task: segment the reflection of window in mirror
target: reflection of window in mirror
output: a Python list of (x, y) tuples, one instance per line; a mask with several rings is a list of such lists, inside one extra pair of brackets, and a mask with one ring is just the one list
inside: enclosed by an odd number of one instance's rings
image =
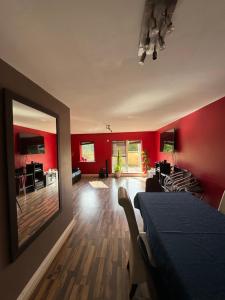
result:
[(17, 216), (19, 246), (21, 245), (40, 229), (59, 209), (58, 173), (57, 133), (56, 118), (43, 112), (21, 103), (17, 101), (13, 100), (13, 121), (14, 143), (15, 172), (16, 192)]

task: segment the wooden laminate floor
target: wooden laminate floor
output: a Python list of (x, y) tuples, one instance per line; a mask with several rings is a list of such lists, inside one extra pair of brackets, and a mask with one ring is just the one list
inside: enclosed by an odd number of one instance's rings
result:
[[(126, 267), (128, 256), (129, 234), (127, 223), (123, 209), (118, 205), (117, 198), (118, 187), (123, 186), (127, 189), (132, 200), (138, 191), (144, 191), (145, 183), (145, 179), (132, 177), (128, 178), (123, 177), (119, 179), (110, 178), (102, 180), (109, 188), (95, 189), (89, 183), (90, 180), (99, 180), (95, 178), (84, 178), (73, 186), (73, 205), (75, 224), (74, 230), (42, 280), (36, 290), (32, 297), (33, 300), (65, 300), (69, 299), (78, 300), (90, 300), (94, 299), (103, 300), (125, 300), (129, 299), (128, 294), (128, 273)], [(142, 286), (137, 291), (136, 297), (132, 299), (146, 299), (144, 296), (145, 292)], [(142, 220), (138, 211), (136, 209), (136, 215), (140, 230), (142, 227)]]
[(59, 210), (59, 201), (58, 182), (54, 182), (53, 184), (47, 186), (33, 192), (28, 193), (25, 195), (21, 195), (17, 198), (20, 208), (17, 205), (17, 215), (18, 231), (18, 235), (19, 245), (20, 245), (33, 235), (40, 227), (45, 224), (47, 220)]

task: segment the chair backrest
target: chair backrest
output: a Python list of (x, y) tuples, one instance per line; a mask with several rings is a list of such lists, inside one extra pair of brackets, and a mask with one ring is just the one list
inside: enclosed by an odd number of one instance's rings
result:
[(142, 257), (140, 251), (137, 240), (139, 233), (138, 227), (133, 207), (130, 199), (125, 188), (121, 187), (120, 187), (118, 191), (118, 202), (120, 206), (122, 206), (125, 212), (129, 228), (130, 235), (129, 258), (129, 269), (130, 279), (132, 283), (136, 283), (137, 284), (141, 282), (146, 281), (147, 275), (147, 271)]
[[(138, 240), (139, 232), (133, 207), (130, 199), (125, 188), (121, 187), (120, 187), (118, 191), (118, 202), (120, 206), (122, 206), (125, 212), (129, 228), (130, 233), (130, 237), (129, 260), (129, 268), (130, 280), (133, 284), (137, 284), (145, 281), (149, 279), (149, 273), (146, 266), (141, 254), (140, 251), (138, 244)], [(153, 299), (155, 298), (150, 298)]]
[(122, 206), (125, 212), (129, 228), (131, 240), (132, 242), (133, 243), (137, 245), (137, 238), (139, 234), (138, 226), (137, 224), (135, 215), (133, 207), (130, 199), (125, 188), (121, 187), (119, 187), (118, 192), (118, 202), (120, 206)]
[(147, 178), (146, 181), (145, 192), (162, 192), (164, 191), (161, 185), (160, 184), (158, 179), (156, 175), (154, 175), (153, 178)]
[(219, 211), (224, 214), (225, 214), (225, 190), (224, 192), (221, 199), (218, 209), (218, 211)]

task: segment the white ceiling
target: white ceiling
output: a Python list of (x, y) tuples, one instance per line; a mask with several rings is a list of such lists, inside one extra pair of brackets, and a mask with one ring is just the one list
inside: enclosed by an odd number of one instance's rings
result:
[(1, 2), (0, 19), (0, 57), (67, 105), (71, 108), (71, 127), (73, 133), (90, 132), (106, 132), (105, 124), (111, 124), (112, 131), (131, 131), (154, 130), (191, 112), (225, 95), (225, 41), (224, 37), (225, 29), (225, 0), (212, 1), (202, 0), (180, 0), (174, 18), (175, 32), (166, 39), (167, 48), (159, 54), (159, 59), (154, 62), (149, 58), (142, 68), (137, 62), (138, 39), (143, 8), (145, 0), (97, 0), (93, 1), (77, 0), (19, 0), (5, 0)]
[(29, 128), (45, 131), (53, 133), (56, 133), (56, 118), (53, 117), (47, 114), (33, 108), (29, 106), (23, 104), (15, 100), (13, 100), (13, 124)]

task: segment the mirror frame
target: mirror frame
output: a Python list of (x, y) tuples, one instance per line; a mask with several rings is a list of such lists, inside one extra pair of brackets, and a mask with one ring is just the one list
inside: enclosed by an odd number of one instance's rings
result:
[[(4, 104), (4, 112), (5, 134), (6, 156), (6, 166), (8, 194), (8, 211), (9, 223), (10, 257), (12, 262), (35, 240), (49, 225), (62, 211), (61, 202), (61, 194), (62, 188), (61, 184), (60, 159), (60, 136), (59, 138), (60, 120), (59, 115), (52, 111), (36, 103), (29, 99), (23, 97), (6, 89), (3, 90)], [(45, 113), (51, 116), (56, 118), (56, 128), (57, 156), (58, 180), (59, 209), (39, 228), (39, 229), (20, 246), (19, 247), (18, 234), (17, 214), (16, 195), (15, 172), (14, 143), (13, 131), (13, 100), (17, 101), (23, 104)]]

